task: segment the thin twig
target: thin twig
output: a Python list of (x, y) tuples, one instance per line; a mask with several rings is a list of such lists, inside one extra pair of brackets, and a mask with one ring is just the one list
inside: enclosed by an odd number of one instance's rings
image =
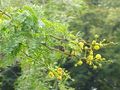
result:
[(1, 10), (0, 11), (1, 12), (3, 12), (1, 13), (7, 16), (7, 17), (11, 18), (12, 17), (5, 12)]
[(60, 38), (56, 37), (52, 35), (49, 35), (52, 37), (58, 40), (63, 40)]
[(46, 43), (40, 43), (49, 49), (52, 50), (60, 52), (66, 55), (72, 56), (76, 56), (74, 55), (72, 55), (67, 52), (63, 51), (60, 50), (52, 47), (47, 46)]

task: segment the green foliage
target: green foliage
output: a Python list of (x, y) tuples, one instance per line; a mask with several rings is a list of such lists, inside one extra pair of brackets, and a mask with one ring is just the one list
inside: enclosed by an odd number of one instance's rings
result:
[[(9, 0), (9, 2), (5, 0), (0, 3), (1, 7), (3, 11), (0, 11), (0, 50), (1, 48), (0, 55), (0, 68), (5, 68), (8, 66), (12, 66), (19, 62), (21, 66), (22, 71), (21, 75), (17, 80), (15, 84), (15, 88), (19, 90), (49, 90), (53, 89), (58, 90), (56, 89), (65, 90), (88, 90), (93, 88), (97, 88), (99, 90), (119, 90), (120, 86), (120, 81), (119, 79), (120, 73), (119, 65), (120, 67), (119, 59), (120, 61), (119, 50), (119, 46), (120, 46), (119, 42), (120, 38), (119, 36), (120, 32), (119, 27), (119, 0), (83, 0), (85, 1), (79, 0), (40, 0), (42, 1), (34, 0), (29, 1), (19, 0), (15, 0), (16, 2), (14, 5), (13, 0)], [(56, 68), (62, 68), (62, 76), (63, 74), (62, 80), (59, 80), (59, 74)], [(119, 44), (115, 46), (114, 43), (109, 43), (112, 41), (116, 42)], [(17, 6), (22, 8), (11, 7), (9, 6)], [(112, 60), (113, 63), (105, 64)], [(96, 34), (99, 34), (99, 38), (96, 38)], [(24, 6), (24, 4), (31, 4), (28, 6)], [(38, 5), (30, 5), (33, 3)], [(108, 40), (104, 40), (105, 37)], [(106, 47), (110, 47), (105, 50)], [(104, 57), (107, 57), (105, 61)], [(84, 38), (85, 40), (81, 39)], [(113, 46), (110, 45), (113, 44)]]
[[(94, 48), (94, 44), (96, 47), (96, 44), (99, 48), (103, 48), (100, 46), (98, 46), (100, 44), (95, 41), (90, 44), (85, 41), (77, 34), (76, 36), (71, 33), (72, 32), (67, 31), (67, 27), (58, 23), (51, 22), (46, 20), (47, 19), (40, 19), (38, 18), (36, 13), (33, 9), (28, 6), (25, 6), (21, 9), (17, 9), (13, 10), (10, 13), (9, 19), (3, 18), (2, 17), (1, 29), (2, 37), (1, 35), (2, 41), (2, 46), (1, 44), (2, 49), (1, 53), (5, 55), (3, 59), (0, 61), (1, 65), (0, 67), (4, 67), (9, 66), (18, 62), (19, 62), (22, 70), (22, 74), (16, 83), (18, 83), (16, 87), (16, 89), (21, 90), (33, 90), (33, 89), (37, 90), (41, 87), (43, 87), (43, 89), (55, 88), (55, 89), (59, 88), (59, 84), (64, 84), (67, 79), (70, 79), (69, 73), (61, 68), (59, 68), (57, 72), (56, 70), (56, 66), (60, 67), (63, 64), (67, 61), (67, 57), (69, 57), (74, 60), (75, 63), (80, 61), (77, 60), (81, 60), (81, 65), (84, 61), (84, 64), (89, 64), (91, 69), (93, 65), (93, 70), (97, 63), (101, 63), (103, 60), (100, 54), (99, 57), (93, 57), (93, 50), (97, 50), (99, 49)], [(55, 77), (49, 80), (48, 75), (48, 71), (51, 71), (50, 74), (51, 77)], [(55, 83), (52, 85), (49, 84), (51, 80)], [(103, 41), (99, 43), (102, 44), (100, 45), (104, 46)], [(88, 57), (92, 55), (92, 59)], [(79, 63), (76, 64), (80, 65)], [(44, 87), (49, 86), (46, 88)]]
[[(22, 71), (22, 75), (18, 80), (19, 84), (18, 84), (17, 88), (21, 90), (29, 90), (29, 88), (33, 89), (38, 90), (38, 88), (42, 88), (46, 90), (48, 88), (45, 88), (44, 83), (45, 82), (47, 81), (48, 83), (47, 76), (49, 68), (50, 67), (54, 67), (52, 66), (56, 65), (56, 61), (61, 57), (61, 53), (58, 53), (54, 52), (50, 46), (54, 46), (60, 44), (60, 41), (52, 39), (51, 35), (55, 35), (62, 37), (67, 35), (68, 33), (66, 27), (60, 24), (50, 22), (44, 19), (40, 20), (36, 15), (36, 12), (31, 8), (27, 6), (25, 6), (21, 9), (16, 9), (11, 11), (13, 12), (9, 12), (10, 14), (10, 18), (7, 20), (3, 18), (1, 19), (3, 20), (1, 24), (1, 37), (2, 41), (1, 42), (2, 44), (0, 45), (2, 49), (1, 48), (1, 52), (4, 56), (5, 55), (3, 59), (0, 60), (0, 67), (3, 67), (10, 66), (15, 63), (18, 62), (21, 64)], [(29, 83), (27, 85), (27, 82), (31, 82)]]

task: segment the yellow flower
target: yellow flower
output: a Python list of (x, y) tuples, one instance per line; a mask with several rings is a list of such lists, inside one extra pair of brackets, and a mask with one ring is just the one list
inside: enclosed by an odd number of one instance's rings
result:
[(80, 59), (77, 63), (77, 65), (82, 65), (83, 63)]
[(99, 45), (95, 45), (93, 48), (96, 50), (99, 50), (100, 48), (100, 46)]
[(79, 42), (79, 45), (82, 50), (84, 46), (84, 43), (83, 42)]
[(93, 60), (93, 55), (89, 55), (87, 58), (87, 60), (91, 60), (89, 61)]
[(57, 77), (58, 80), (62, 80), (62, 77), (60, 76)]
[(62, 76), (63, 72), (62, 68), (58, 68), (57, 71), (60, 76), (61, 74)]
[(62, 72), (63, 71), (62, 68), (58, 67), (60, 68), (57, 68), (57, 71)]
[(86, 62), (88, 65), (92, 65), (92, 61), (88, 60)]
[(90, 50), (89, 54), (90, 52), (90, 55), (93, 55), (93, 50)]
[(96, 43), (96, 41), (94, 39), (92, 42), (92, 45), (95, 45)]
[(98, 54), (94, 57), (98, 60), (102, 59), (101, 58), (101, 55), (99, 54)]
[(49, 75), (52, 79), (54, 77), (54, 73), (50, 71), (49, 74)]

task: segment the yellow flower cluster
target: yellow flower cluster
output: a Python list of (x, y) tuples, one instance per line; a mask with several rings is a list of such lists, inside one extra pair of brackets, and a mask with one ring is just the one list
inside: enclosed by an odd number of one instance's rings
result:
[(94, 57), (93, 54), (91, 54), (89, 55), (88, 56), (86, 60), (86, 63), (90, 65), (92, 65), (92, 62), (97, 61), (103, 60), (105, 58), (102, 58), (101, 54), (96, 54)]
[(53, 78), (54, 76), (54, 74), (51, 70), (49, 73), (49, 77)]
[[(97, 69), (97, 66), (93, 64), (95, 63), (93, 62), (101, 61), (105, 58), (102, 58), (101, 54), (98, 54), (94, 55), (94, 53), (92, 49), (90, 50), (89, 51), (88, 55), (86, 59), (86, 63), (91, 66), (92, 65), (94, 69)], [(102, 66), (101, 64), (100, 67)]]
[(86, 62), (88, 65), (92, 65), (93, 58), (94, 60), (93, 54), (89, 54), (91, 55), (88, 55)]
[(79, 42), (79, 45), (82, 50), (84, 46), (84, 43), (83, 42)]
[(94, 58), (93, 54), (93, 50), (91, 50), (90, 49), (89, 54), (87, 57), (86, 62), (88, 65), (92, 65), (92, 62)]
[(63, 77), (65, 73), (63, 69), (59, 67), (58, 68), (50, 71), (49, 72), (48, 74), (50, 78), (57, 78), (57, 80), (62, 80)]
[[(79, 60), (75, 63), (75, 67), (78, 66), (84, 65), (82, 64), (85, 63), (91, 66), (95, 69), (97, 69), (97, 68), (102, 66), (101, 62), (105, 59), (103, 58), (102, 58), (101, 54), (96, 53), (98, 54), (95, 53), (102, 48), (104, 46), (105, 46), (104, 42), (106, 41), (104, 39), (101, 41), (98, 40), (99, 36), (100, 35), (95, 35), (95, 40), (94, 40), (90, 43), (83, 40), (77, 40), (79, 39), (75, 40), (72, 40), (70, 46), (72, 48), (71, 55), (72, 56), (78, 57), (79, 58), (80, 57), (80, 60)], [(84, 57), (81, 57), (79, 56), (83, 56)]]
[(72, 55), (76, 56), (80, 54), (84, 48), (84, 42), (82, 41), (78, 42), (80, 41), (71, 41), (69, 45), (72, 49), (71, 55)]

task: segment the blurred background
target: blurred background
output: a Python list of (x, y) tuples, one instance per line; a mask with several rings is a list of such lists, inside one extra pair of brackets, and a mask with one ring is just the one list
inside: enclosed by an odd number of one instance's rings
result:
[(76, 82), (69, 82), (69, 85), (77, 90), (89, 90), (92, 86), (93, 90), (120, 90), (120, 0), (0, 0), (0, 8), (1, 10), (5, 10), (9, 7), (13, 8), (17, 7), (21, 7), (24, 5), (30, 5), (34, 7), (39, 13), (39, 17), (42, 18), (42, 17), (54, 22), (58, 22), (69, 25), (69, 30), (75, 32), (80, 32), (82, 37), (87, 40), (89, 41), (93, 39), (94, 35), (96, 34), (100, 35), (100, 38), (105, 38), (109, 41), (113, 41), (114, 42), (118, 44), (116, 45), (114, 45), (108, 48), (104, 51), (102, 51), (103, 56), (108, 57), (111, 61), (112, 59), (113, 63), (106, 66), (103, 66), (102, 70), (98, 70), (97, 72), (92, 72), (92, 73), (85, 68), (83, 67), (75, 69), (75, 68), (71, 69), (72, 74), (71, 74), (76, 80)]

